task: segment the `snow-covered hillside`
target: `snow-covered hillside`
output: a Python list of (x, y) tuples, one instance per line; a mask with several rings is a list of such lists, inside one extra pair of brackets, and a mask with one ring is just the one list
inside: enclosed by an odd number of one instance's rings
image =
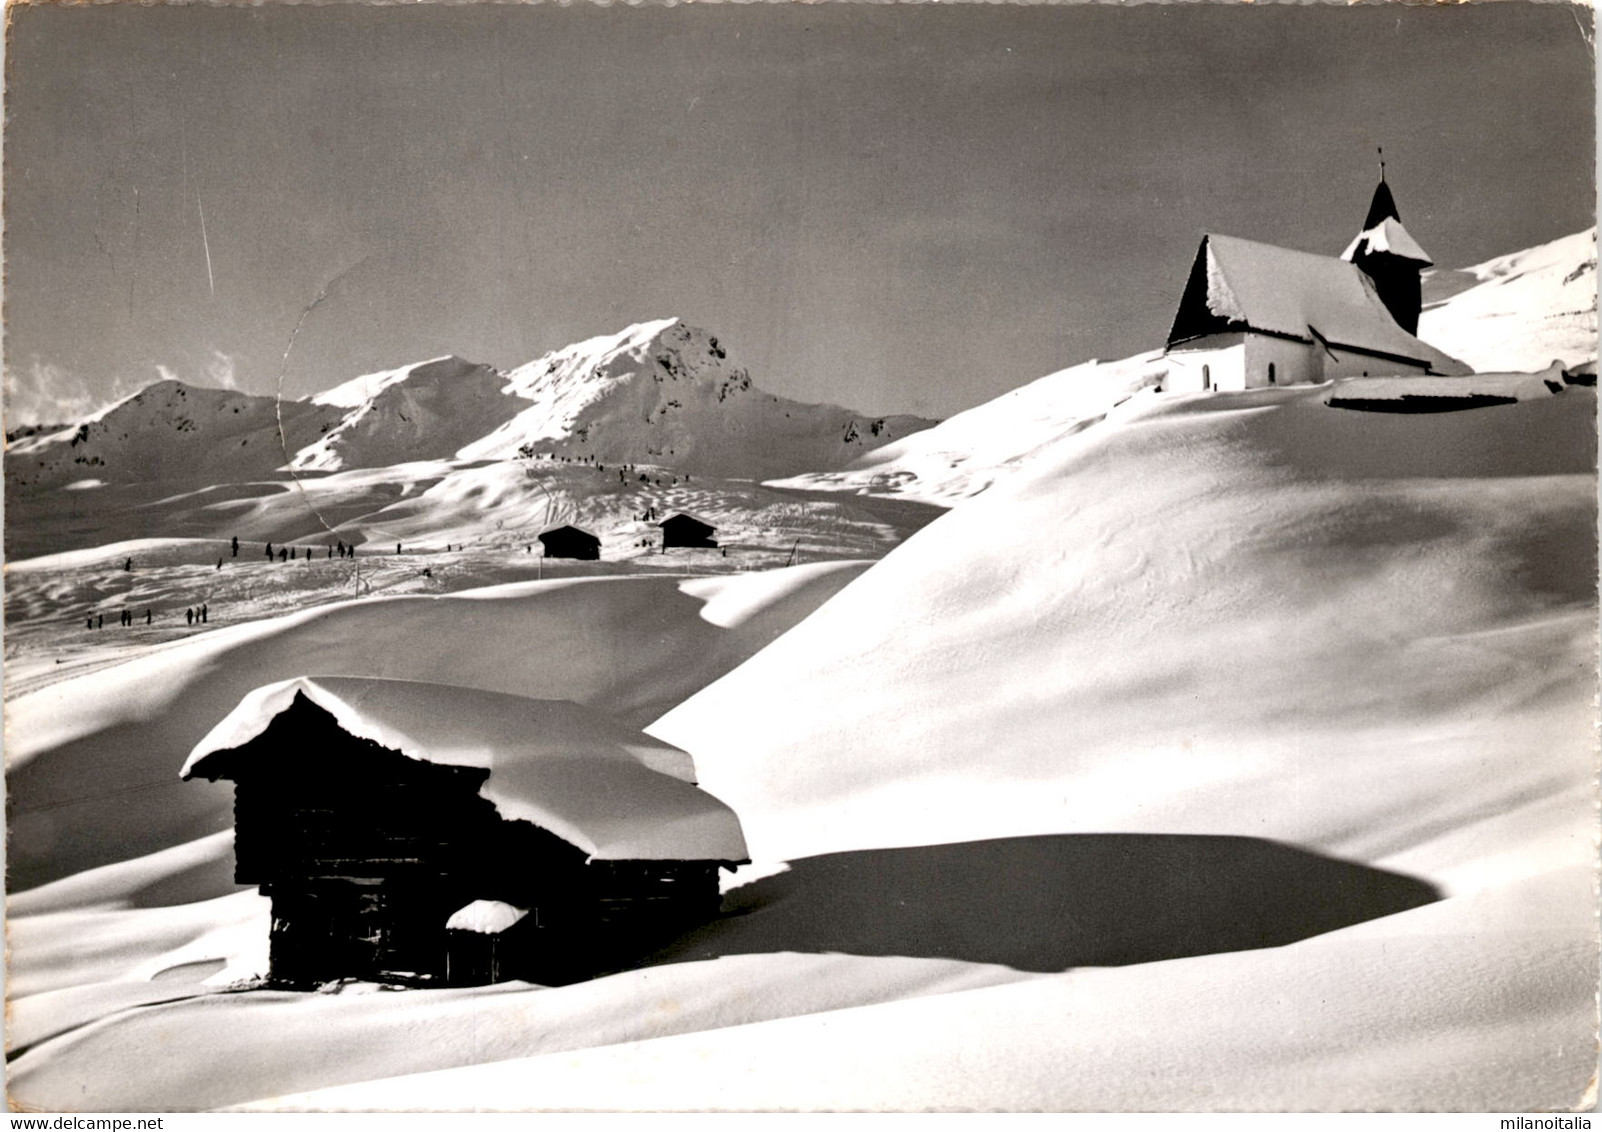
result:
[(636, 325), (618, 334), (595, 338), (558, 350), (510, 372), (507, 392), (528, 403), (518, 414), (459, 453), (464, 459), (508, 458), (527, 451), (591, 459), (604, 463), (649, 463), (706, 475), (770, 477), (844, 466), (869, 450), (934, 423), (909, 416), (872, 418), (833, 406), (807, 404), (776, 397), (755, 387), (747, 370), (731, 361), (717, 338), (674, 319)]
[[(12, 1097), (33, 1107), (132, 1110), (221, 1106), (760, 1107), (1551, 1109), (1578, 1104), (1594, 1069), (1593, 775), (1596, 398), (1579, 389), (1517, 404), (1434, 416), (1332, 410), (1313, 388), (1225, 396), (1134, 397), (1097, 426), (1044, 445), (1026, 469), (938, 519), (871, 568), (722, 580), (606, 579), (342, 606), (197, 638), (14, 700), (13, 853), (27, 885), (12, 904)], [(256, 683), (313, 670), (421, 678), (615, 707), (631, 724), (667, 707), (649, 731), (693, 754), (702, 786), (736, 808), (765, 877), (731, 891), (732, 913), (632, 971), (558, 989), (518, 985), (407, 993), (219, 994), (217, 984), (261, 964), (266, 902), (229, 882), (226, 791), (176, 780), (186, 748)], [(853, 1072), (796, 1072), (837, 1061), (844, 1049)]]
[(1428, 304), (1420, 319), (1419, 336), (1482, 371), (1539, 371), (1555, 360), (1571, 365), (1597, 358), (1597, 232), (1594, 228), (1454, 272), (1431, 272), (1425, 281), (1426, 297), (1433, 293), (1449, 295)]
[[(1537, 779), (1579, 783), (1528, 757), (1543, 749), (1568, 772), (1584, 765), (1594, 584), (1594, 395), (1581, 389), (1513, 405), (1434, 415), (1354, 413), (1325, 406), (1319, 388), (1290, 388), (1226, 397), (1199, 395), (1128, 402), (1101, 426), (1047, 445), (1030, 468), (922, 529), (816, 615), (736, 672), (667, 715), (652, 731), (694, 753), (707, 785), (753, 815), (753, 852), (821, 853), (882, 836), (886, 845), (1116, 823), (1122, 828), (1250, 831), (1346, 853), (1373, 851), (1346, 807), (1387, 806), (1392, 852), (1448, 813), (1463, 818), (1508, 810), (1516, 781), (1484, 774), (1496, 743), (1513, 743)], [(1555, 726), (1564, 740), (1543, 748), (1528, 737)], [(964, 782), (963, 805), (950, 808), (950, 782)], [(1314, 789), (1365, 780), (1372, 790)], [(769, 759), (746, 758), (759, 736)]]
[(849, 468), (836, 472), (818, 471), (773, 482), (776, 486), (897, 496), (947, 506), (977, 494), (1027, 464), (1042, 447), (1103, 420), (1109, 411), (1140, 391), (1159, 387), (1168, 369), (1159, 351), (1112, 363), (1092, 361), (1051, 374), (864, 456)]

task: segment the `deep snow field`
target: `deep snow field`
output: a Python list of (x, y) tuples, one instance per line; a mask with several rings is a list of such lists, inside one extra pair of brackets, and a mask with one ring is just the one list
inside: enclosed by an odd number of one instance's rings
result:
[[(39, 533), (7, 574), (9, 1089), (14, 1105), (42, 1110), (345, 1109), (569, 1109), (1566, 1110), (1591, 1104), (1596, 1064), (1596, 396), (1576, 385), (1497, 407), (1433, 415), (1333, 409), (1329, 385), (1198, 396), (1154, 393), (1160, 355), (1065, 371), (885, 447), (775, 486), (660, 464), (631, 485), (584, 462), (439, 458), (391, 468), (318, 469), (305, 483), (335, 530), (363, 529), (366, 556), (267, 564), (260, 543), (324, 544), (280, 479), (192, 498), (145, 492), (138, 521), (97, 503)], [(187, 753), (251, 688), (302, 674), (399, 677), (580, 702), (692, 753), (702, 786), (736, 809), (754, 860), (726, 882), (725, 914), (632, 970), (569, 986), (390, 991), (358, 982), (307, 994), (252, 989), (265, 964), (267, 901), (231, 883), (231, 788), (178, 779)], [(659, 553), (640, 546), (647, 506), (715, 518), (731, 550)], [(524, 547), (553, 514), (605, 530), (601, 565), (543, 562)], [(161, 625), (84, 629), (94, 603), (166, 610)], [(1545, 369), (1552, 340), (1532, 331), (1527, 353), (1498, 367)], [(233, 526), (259, 557), (216, 565)], [(181, 610), (204, 599), (214, 620), (191, 631)], [(1526, 326), (1550, 313), (1525, 297)]]
[[(260, 495), (218, 518), (190, 491), (129, 507), (118, 506), (118, 495), (155, 493), (139, 483), (96, 503), (95, 509), (40, 516), (35, 529), (73, 523), (83, 539), (105, 538), (79, 549), (12, 560), (6, 574), (7, 695), (194, 635), (185, 611), (207, 605), (207, 627), (229, 626), (332, 602), (386, 596), (434, 596), (513, 581), (637, 574), (723, 575), (824, 561), (876, 559), (940, 513), (939, 507), (916, 501), (774, 489), (748, 481), (703, 480), (651, 466), (620, 481), (615, 471), (570, 464), (540, 467), (514, 461), (503, 463), (418, 462), (304, 479), (237, 485)], [(577, 525), (602, 537), (600, 562), (543, 558), (537, 532), (558, 522)], [(656, 522), (682, 510), (717, 526), (719, 548), (662, 548)], [(329, 555), (338, 542), (366, 538), (353, 559)], [(297, 551), (293, 561), (267, 560), (266, 544)], [(151, 529), (183, 533), (183, 537), (132, 537)], [(124, 608), (136, 616), (131, 629), (118, 622)], [(89, 617), (104, 618), (101, 628), (86, 628)]]

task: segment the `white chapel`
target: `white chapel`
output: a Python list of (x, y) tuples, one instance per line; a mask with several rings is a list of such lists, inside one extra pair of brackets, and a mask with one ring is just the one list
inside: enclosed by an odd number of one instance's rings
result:
[(1432, 262), (1404, 228), (1383, 171), (1361, 231), (1339, 258), (1302, 252), (1229, 236), (1205, 235), (1192, 266), (1165, 348), (1170, 370), (1164, 387), (1172, 391), (1238, 390), (1364, 376), (1468, 375), (1472, 369), (1416, 337), (1421, 301), (1420, 273)]

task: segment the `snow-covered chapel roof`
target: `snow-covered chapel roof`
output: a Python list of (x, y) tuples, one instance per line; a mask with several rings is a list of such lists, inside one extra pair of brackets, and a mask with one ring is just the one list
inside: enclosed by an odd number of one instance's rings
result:
[(1359, 255), (1384, 253), (1406, 260), (1418, 263), (1421, 267), (1434, 265), (1431, 258), (1404, 228), (1400, 220), (1394, 217), (1387, 217), (1372, 227), (1364, 229), (1343, 252), (1340, 259), (1353, 263)]
[(1251, 330), (1424, 365), (1437, 374), (1467, 374), (1469, 368), (1404, 330), (1392, 317), (1365, 274), (1344, 260), (1211, 233), (1203, 238), (1169, 338), (1169, 346), (1208, 333)]
[[(685, 751), (628, 728), (600, 713), (567, 701), (543, 700), (435, 683), (338, 676), (304, 676), (254, 689), (199, 742), (183, 765), (181, 777), (235, 778), (244, 749), (301, 696), (328, 713), (342, 731), (414, 759), (447, 766), (486, 768), (490, 773), (479, 791), (506, 820), (527, 820), (559, 836), (597, 860), (745, 860), (748, 855), (738, 817), (726, 804), (695, 786), (693, 762)], [(272, 760), (273, 750), (258, 748), (248, 753), (253, 760)]]

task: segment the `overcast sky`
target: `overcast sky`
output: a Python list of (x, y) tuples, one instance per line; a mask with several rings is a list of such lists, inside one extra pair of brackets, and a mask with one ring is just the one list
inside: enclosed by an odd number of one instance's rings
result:
[(1422, 7), (697, 5), (688, 7), (13, 6), (5, 151), (7, 381), (11, 419), (69, 416), (166, 373), (199, 383), (306, 394), (362, 373), (450, 352), (509, 368), (566, 342), (675, 314), (715, 332), (767, 390), (872, 411), (949, 415), (1057, 368), (1161, 345), (1200, 234), (1213, 230), (1336, 255), (1356, 232), (1372, 191), (1380, 143), (1405, 224), (1442, 266), (1460, 266), (1579, 230), (1593, 223), (1593, 62), (1574, 8), (1516, 2)]

